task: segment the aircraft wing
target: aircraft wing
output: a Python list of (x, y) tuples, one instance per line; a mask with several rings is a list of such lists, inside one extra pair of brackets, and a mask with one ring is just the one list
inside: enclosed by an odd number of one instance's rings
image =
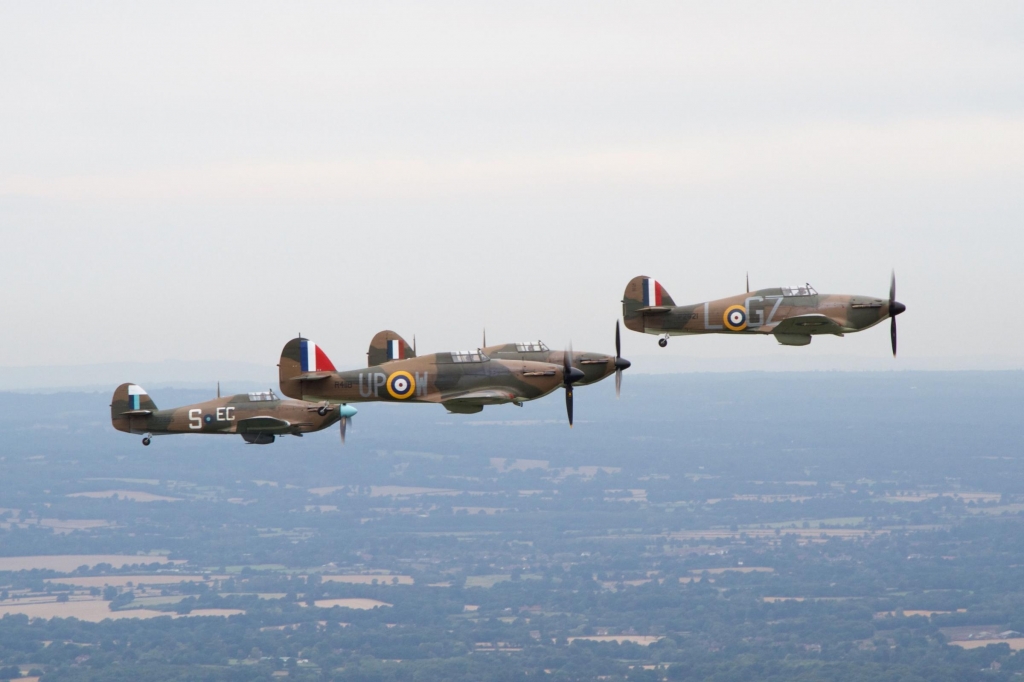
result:
[(807, 314), (786, 318), (771, 329), (771, 333), (778, 334), (799, 334), (803, 335), (820, 334), (843, 334), (843, 328), (829, 317), (819, 314)]
[(499, 389), (483, 389), (481, 390), (471, 391), (446, 395), (441, 401), (442, 405), (450, 412), (465, 413), (479, 412), (486, 405), (492, 405), (508, 403), (513, 401), (517, 398), (511, 391)]
[(258, 416), (237, 421), (237, 433), (251, 433), (255, 432), (264, 433), (282, 433), (291, 428), (292, 424), (285, 420), (267, 416)]

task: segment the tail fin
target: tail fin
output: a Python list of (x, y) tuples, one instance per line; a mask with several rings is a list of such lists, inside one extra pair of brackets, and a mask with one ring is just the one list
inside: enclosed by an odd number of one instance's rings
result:
[(115, 389), (110, 407), (112, 424), (119, 430), (128, 431), (129, 416), (144, 416), (158, 409), (154, 402), (142, 387), (131, 383), (123, 383)]
[(416, 357), (415, 350), (398, 334), (389, 330), (385, 330), (376, 334), (371, 341), (368, 352), (368, 366), (380, 365), (391, 361)]
[(312, 341), (301, 337), (297, 337), (287, 342), (282, 350), (279, 365), (279, 382), (282, 393), (289, 397), (301, 399), (302, 392), (298, 376), (323, 372), (333, 372), (337, 370), (324, 351)]
[(675, 305), (673, 299), (660, 283), (652, 278), (644, 276), (633, 277), (627, 285), (624, 294), (623, 303), (623, 316), (625, 324), (629, 329), (642, 332), (644, 328), (643, 319), (643, 309), (650, 308), (670, 307)]
[(113, 395), (111, 406), (111, 414), (112, 418), (120, 416), (127, 412), (154, 411), (158, 409), (154, 402), (143, 388), (131, 383), (124, 383), (117, 387)]

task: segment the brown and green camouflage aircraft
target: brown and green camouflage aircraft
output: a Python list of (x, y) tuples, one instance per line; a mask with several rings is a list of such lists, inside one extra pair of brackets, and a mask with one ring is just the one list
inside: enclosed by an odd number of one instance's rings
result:
[(669, 336), (715, 333), (772, 335), (782, 345), (807, 346), (815, 335), (828, 334), (838, 336), (870, 328), (888, 318), (891, 322), (890, 329), (892, 351), (895, 358), (897, 345), (896, 317), (907, 308), (895, 299), (895, 277), (893, 272), (888, 299), (851, 295), (820, 294), (808, 284), (798, 286), (762, 289), (751, 292), (748, 284), (746, 293), (726, 298), (678, 307), (660, 283), (647, 276), (634, 277), (627, 285), (622, 303), (624, 320), (627, 328), (639, 332), (660, 335), (659, 346), (666, 347)]
[[(613, 373), (616, 377), (616, 394), (620, 394), (622, 371), (632, 366), (629, 361), (621, 357), (621, 344), (619, 326), (617, 321), (615, 340), (616, 352), (615, 356), (585, 352), (574, 352), (570, 349), (571, 365), (583, 373), (583, 378), (577, 381), (576, 385), (581, 386), (597, 383)], [(487, 346), (485, 334), (483, 352), (491, 359), (531, 361), (559, 364), (563, 361), (563, 351), (551, 351), (541, 340)]]
[(568, 417), (572, 425), (572, 387), (586, 375), (572, 365), (568, 351), (564, 352), (561, 364), (523, 360), (492, 359), (481, 350), (446, 352), (417, 356), (414, 348), (395, 332), (387, 330), (375, 335), (370, 343), (367, 368), (338, 372), (323, 351), (310, 340), (300, 337), (291, 340), (283, 347), (279, 367), (281, 392), (292, 398), (343, 404), (373, 401), (408, 403), (439, 403), (452, 413), (478, 413), (487, 405), (511, 403), (521, 406), (524, 402), (542, 397), (561, 387), (565, 388)]
[(114, 428), (120, 431), (143, 435), (142, 444), (148, 447), (153, 436), (189, 433), (212, 434), (238, 434), (249, 444), (273, 444), (277, 435), (292, 435), (297, 436), (322, 430), (340, 421), (341, 438), (344, 443), (347, 424), (357, 411), (354, 407), (279, 398), (271, 391), (250, 393), (221, 397), (212, 400), (176, 408), (160, 410), (144, 389), (135, 384), (124, 383), (115, 390), (111, 405), (111, 418)]

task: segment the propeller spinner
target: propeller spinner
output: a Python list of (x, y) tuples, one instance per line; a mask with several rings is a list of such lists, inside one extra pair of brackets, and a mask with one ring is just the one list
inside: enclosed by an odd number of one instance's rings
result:
[(356, 408), (347, 404), (343, 404), (338, 406), (341, 416), (339, 423), (339, 427), (341, 442), (344, 446), (346, 439), (346, 434), (348, 426), (357, 412)]

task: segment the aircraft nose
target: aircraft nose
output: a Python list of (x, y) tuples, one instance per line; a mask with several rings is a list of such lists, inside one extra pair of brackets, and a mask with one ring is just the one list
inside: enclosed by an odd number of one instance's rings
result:
[(359, 411), (352, 405), (343, 404), (338, 406), (339, 414), (342, 417), (354, 417)]
[(568, 381), (571, 384), (579, 381), (585, 378), (584, 372), (579, 369), (575, 367), (571, 367), (569, 372)]
[(898, 301), (893, 301), (890, 305), (890, 316), (894, 317), (902, 313), (906, 310), (906, 306)]
[(614, 359), (614, 365), (616, 369), (623, 370), (631, 367), (631, 362), (624, 358), (619, 357)]

